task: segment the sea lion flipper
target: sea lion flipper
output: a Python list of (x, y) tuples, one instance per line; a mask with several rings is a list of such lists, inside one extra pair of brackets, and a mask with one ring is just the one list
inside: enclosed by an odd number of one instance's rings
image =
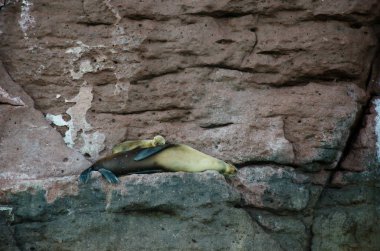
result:
[(92, 173), (93, 169), (94, 168), (90, 167), (88, 168), (81, 173), (79, 178), (82, 183), (87, 183), (91, 176), (91, 171)]
[(110, 183), (116, 184), (120, 182), (118, 178), (110, 171), (106, 169), (102, 168), (101, 168), (98, 170), (105, 179)]
[(139, 153), (138, 152), (134, 158), (135, 161), (139, 161), (149, 157), (155, 154), (168, 147), (168, 145), (160, 145), (155, 147), (142, 149)]

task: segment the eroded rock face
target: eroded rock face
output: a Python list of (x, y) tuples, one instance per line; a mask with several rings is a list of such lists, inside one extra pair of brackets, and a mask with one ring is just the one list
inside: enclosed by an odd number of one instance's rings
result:
[[(24, 5), (14, 3), (7, 6), (2, 16), (3, 48), (0, 53), (12, 77), (25, 88), (35, 101), (37, 108), (49, 115), (55, 125), (63, 127), (60, 118), (69, 115), (65, 136), (66, 143), (95, 159), (109, 152), (112, 146), (124, 139), (148, 138), (159, 133), (171, 140), (190, 144), (198, 149), (235, 163), (244, 163), (252, 161), (272, 161), (280, 164), (295, 165), (311, 170), (336, 167), (353, 123), (365, 97), (361, 87), (365, 86), (376, 41), (372, 30), (366, 24), (375, 18), (372, 14), (378, 7), (375, 1), (369, 1), (363, 6), (356, 1), (337, 6), (313, 1), (294, 1), (290, 4), (267, 1), (259, 3), (247, 1), (208, 1), (200, 3), (181, 1), (172, 1), (158, 4), (154, 1), (114, 1), (110, 2), (94, 1), (77, 2), (27, 1)], [(86, 97), (74, 99), (83, 96), (84, 85), (87, 91)], [(365, 17), (357, 13), (367, 13)]]
[(379, 223), (380, 193), (380, 165), (378, 160), (379, 154), (378, 136), (379, 118), (379, 98), (374, 98), (370, 102), (361, 122), (360, 127), (354, 136), (346, 156), (341, 163), (341, 170), (335, 172), (332, 178), (330, 186), (324, 190), (316, 207), (314, 222), (312, 229), (313, 235), (312, 248), (315, 250), (348, 250), (352, 249), (375, 250), (379, 248), (380, 243), (377, 236), (380, 231)]
[[(83, 250), (136, 249), (175, 250), (184, 248), (196, 250), (380, 250), (380, 244), (377, 238), (380, 222), (378, 209), (379, 165), (379, 81), (378, 22), (380, 6), (377, 0), (329, 1), (296, 0), (288, 1), (267, 0), (263, 1), (158, 1), (152, 0), (78, 1), (25, 0), (11, 1), (0, 10), (0, 57), (4, 65), (0, 70), (0, 250)], [(97, 179), (87, 186), (77, 186), (77, 175), (95, 160), (110, 153), (111, 147), (122, 140), (151, 138), (158, 133), (170, 141), (188, 144), (204, 152), (240, 166), (237, 176), (225, 180), (215, 173), (134, 175), (123, 178), (120, 186), (112, 187)]]
[(0, 63), (0, 90), (4, 90), (0, 94), (3, 100), (0, 104), (0, 122), (1, 126), (0, 139), (0, 160), (1, 164), (0, 181), (0, 185), (3, 186), (8, 183), (13, 183), (17, 180), (25, 180), (51, 177), (55, 177), (76, 174), (85, 166), (91, 165), (82, 155), (66, 146), (58, 132), (52, 128), (40, 112), (33, 107), (33, 102), (29, 96), (11, 79)]
[(362, 121), (360, 121), (360, 129), (355, 136), (352, 143), (350, 150), (343, 160), (341, 166), (344, 169), (350, 171), (366, 171), (376, 169), (379, 165), (380, 147), (379, 143), (380, 131), (380, 122), (379, 118), (380, 108), (380, 98), (375, 98), (370, 101), (369, 105), (366, 109), (365, 114)]

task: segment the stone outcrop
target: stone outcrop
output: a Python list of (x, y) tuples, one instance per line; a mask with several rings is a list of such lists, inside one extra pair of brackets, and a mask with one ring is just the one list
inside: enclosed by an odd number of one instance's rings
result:
[[(240, 201), (240, 195), (229, 186), (221, 175), (213, 171), (200, 174), (183, 174), (132, 175), (121, 179), (121, 184), (116, 187), (106, 184), (98, 179), (87, 185), (78, 185), (75, 177), (41, 181), (25, 184), (29, 189), (23, 191), (17, 190), (15, 195), (6, 188), (7, 194), (4, 198), (10, 207), (15, 206), (13, 214), (14, 236), (18, 247), (22, 250), (121, 250), (127, 248), (131, 250), (147, 249), (162, 250), (180, 250), (184, 248), (192, 250), (248, 250), (255, 245), (259, 250), (269, 247), (277, 250), (280, 246), (256, 223), (251, 220), (247, 212), (241, 208), (236, 208)], [(45, 184), (44, 188), (31, 188), (34, 184)], [(65, 191), (65, 196), (59, 192)]]
[(355, 249), (366, 250), (378, 250), (380, 243), (377, 237), (380, 232), (380, 210), (380, 171), (378, 161), (379, 155), (378, 151), (379, 133), (379, 98), (374, 98), (370, 102), (366, 112), (363, 117), (358, 131), (354, 136), (348, 151), (339, 168), (332, 176), (331, 185), (325, 189), (319, 202), (316, 207), (315, 219), (313, 227), (314, 238), (312, 246), (315, 250), (351, 250)]
[[(120, 250), (126, 246), (133, 250), (141, 249), (174, 250), (380, 250), (379, 234), (380, 127), (380, 59), (378, 46), (380, 5), (377, 0), (316, 1), (310, 0), (221, 1), (89, 0), (78, 1), (35, 0), (9, 1), (0, 10), (0, 207), (0, 250)], [(240, 170), (235, 177), (224, 178), (216, 173), (134, 175), (122, 178), (120, 186), (109, 186), (97, 177), (88, 185), (78, 185), (76, 176), (95, 160), (110, 153), (115, 144), (127, 139), (146, 139), (158, 134), (170, 141), (184, 143), (211, 155), (237, 165)]]

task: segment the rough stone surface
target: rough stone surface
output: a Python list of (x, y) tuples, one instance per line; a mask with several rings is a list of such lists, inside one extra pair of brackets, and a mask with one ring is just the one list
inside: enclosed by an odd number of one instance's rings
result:
[[(380, 231), (379, 218), (380, 213), (379, 209), (380, 207), (379, 186), (375, 187), (366, 185), (357, 185), (353, 186), (338, 189), (330, 188), (325, 191), (319, 204), (316, 211), (312, 230), (313, 234), (312, 249), (315, 250), (378, 250), (380, 245), (378, 235)], [(377, 184), (380, 183), (378, 178)]]
[(43, 181), (29, 182), (24, 190), (16, 193), (10, 188), (5, 190), (5, 200), (8, 206), (13, 208), (14, 217), (13, 228), (16, 243), (23, 250), (122, 250), (126, 248), (130, 250), (147, 250), (149, 246), (157, 250), (251, 250), (254, 244), (259, 251), (269, 246), (272, 250), (279, 250), (279, 245), (255, 223), (250, 220), (250, 216), (242, 208), (235, 208), (239, 203), (239, 195), (225, 182), (223, 177), (215, 172), (208, 172), (200, 174), (190, 174), (180, 173), (176, 174), (132, 175), (121, 179), (122, 183), (117, 187), (109, 185), (98, 179), (86, 185), (79, 185), (71, 179), (61, 180), (57, 188), (68, 192), (65, 197), (55, 193), (57, 178), (44, 183), (44, 188), (38, 187)]
[(13, 211), (13, 208), (4, 206), (1, 206), (0, 209), (0, 250), (19, 251), (19, 249), (14, 238), (14, 233), (10, 227), (10, 223), (14, 220), (12, 209)]
[(73, 174), (78, 174), (78, 170), (82, 169), (85, 166), (89, 166), (89, 162), (80, 154), (65, 145), (59, 133), (49, 126), (49, 124), (43, 117), (40, 111), (33, 108), (33, 103), (29, 96), (10, 78), (2, 66), (0, 64), (0, 88), (6, 91), (7, 96), (12, 98), (12, 100), (18, 100), (23, 103), (16, 104), (8, 103), (0, 103), (0, 122), (1, 126), (0, 139), (0, 160), (1, 164), (0, 181), (0, 187), (6, 183), (13, 183), (17, 180), (57, 176), (63, 176)]
[[(368, 24), (376, 18), (371, 12), (379, 8), (376, 1), (368, 1), (364, 5), (356, 1), (337, 5), (311, 1), (294, 1), (287, 3), (276, 1), (206, 1), (202, 2), (170, 1), (164, 3), (153, 1), (64, 1), (28, 1), (23, 5), (15, 2), (7, 6), (0, 18), (2, 35), (0, 55), (13, 78), (22, 85), (35, 101), (37, 108), (46, 113), (58, 116), (70, 115), (68, 128), (73, 146), (93, 159), (110, 152), (111, 147), (122, 140), (152, 136), (159, 133), (171, 140), (187, 143), (201, 150), (236, 163), (255, 161), (273, 161), (280, 164), (292, 164), (314, 170), (336, 166), (360, 107), (364, 101), (364, 92), (359, 88), (365, 85), (376, 43), (375, 35)], [(91, 100), (87, 110), (73, 112), (72, 108), (84, 103), (81, 99), (75, 104), (67, 102), (80, 94), (83, 85), (90, 87), (87, 98)]]
[(302, 217), (297, 217), (286, 215), (279, 215), (266, 211), (262, 211), (255, 209), (248, 209), (251, 216), (273, 239), (277, 241), (277, 242), (283, 250), (309, 250), (308, 243), (309, 238), (308, 235), (309, 231), (308, 230), (309, 227), (307, 222), (303, 222)]
[(379, 167), (380, 153), (380, 144), (378, 143), (380, 138), (380, 119), (378, 114), (380, 113), (380, 98), (375, 98), (370, 101), (369, 106), (366, 111), (362, 121), (360, 121), (360, 128), (354, 138), (350, 147), (350, 150), (342, 161), (341, 166), (343, 169), (351, 171), (362, 171), (374, 169)]
[(324, 190), (316, 206), (312, 229), (313, 236), (312, 245), (312, 250), (378, 250), (380, 246), (380, 242), (377, 236), (380, 232), (380, 210), (380, 190), (380, 186), (379, 141), (379, 112), (378, 105), (379, 99), (375, 97), (370, 102), (357, 131), (354, 135), (346, 155), (337, 171), (333, 175), (330, 183)]
[[(9, 0), (0, 11), (0, 61), (0, 70), (0, 250), (120, 250), (125, 244), (132, 250), (350, 250), (380, 250), (379, 234), (380, 126), (380, 63), (379, 36), (380, 4), (378, 0), (345, 0), (337, 1), (293, 0), (289, 1), (271, 0), (256, 1), (248, 0), (193, 1), (179, 0), (85, 0), (81, 1), (33, 0)], [(236, 176), (225, 180), (215, 173), (134, 175), (123, 178), (120, 186), (109, 186), (98, 179), (85, 186), (77, 186), (77, 174), (97, 159), (110, 153), (112, 146), (124, 140), (152, 138), (157, 133), (170, 141), (188, 144), (206, 153), (237, 165), (240, 169)]]
[(308, 186), (310, 186), (310, 181), (307, 176), (295, 173), (290, 167), (289, 170), (281, 168), (276, 168), (269, 166), (262, 166), (260, 167), (245, 167), (239, 170), (237, 176), (233, 178), (232, 183), (242, 194), (244, 199), (245, 205), (261, 208), (268, 208), (273, 210), (282, 211), (286, 210), (295, 211), (300, 211), (308, 206), (310, 193)]

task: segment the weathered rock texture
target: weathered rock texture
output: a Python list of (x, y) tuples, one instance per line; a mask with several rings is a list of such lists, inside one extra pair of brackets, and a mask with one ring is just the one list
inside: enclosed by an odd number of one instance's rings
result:
[[(187, 250), (380, 250), (379, 240), (380, 123), (380, 59), (378, 48), (380, 3), (376, 0), (316, 1), (312, 0), (216, 1), (95, 0), (89, 1), (15, 0), (0, 9), (0, 59), (5, 67), (0, 66), (0, 231), (1, 249), (71, 250), (75, 249), (120, 250), (126, 245), (134, 249)], [(159, 133), (171, 141), (184, 143), (241, 167), (237, 175), (226, 180), (215, 174), (160, 174), (125, 177), (120, 187), (111, 188), (98, 181), (78, 187), (75, 177), (96, 159), (109, 153), (113, 145), (125, 139), (151, 138)]]
[[(17, 246), (23, 250), (147, 250), (151, 248), (155, 250), (207, 250), (211, 248), (217, 250), (248, 250), (255, 245), (260, 249), (269, 246), (275, 249), (279, 247), (277, 243), (255, 223), (243, 209), (234, 207), (239, 204), (240, 196), (227, 184), (222, 176), (214, 172), (199, 174), (182, 174), (134, 175), (122, 179), (122, 183), (116, 188), (98, 180), (88, 185), (77, 186), (76, 177), (34, 182), (27, 185), (44, 184), (44, 188), (38, 187), (23, 191), (18, 189), (14, 195), (11, 188), (4, 189), (9, 193), (3, 199), (11, 206), (17, 204), (16, 209), (13, 213), (14, 236)], [(65, 196), (59, 193), (65, 191)]]

